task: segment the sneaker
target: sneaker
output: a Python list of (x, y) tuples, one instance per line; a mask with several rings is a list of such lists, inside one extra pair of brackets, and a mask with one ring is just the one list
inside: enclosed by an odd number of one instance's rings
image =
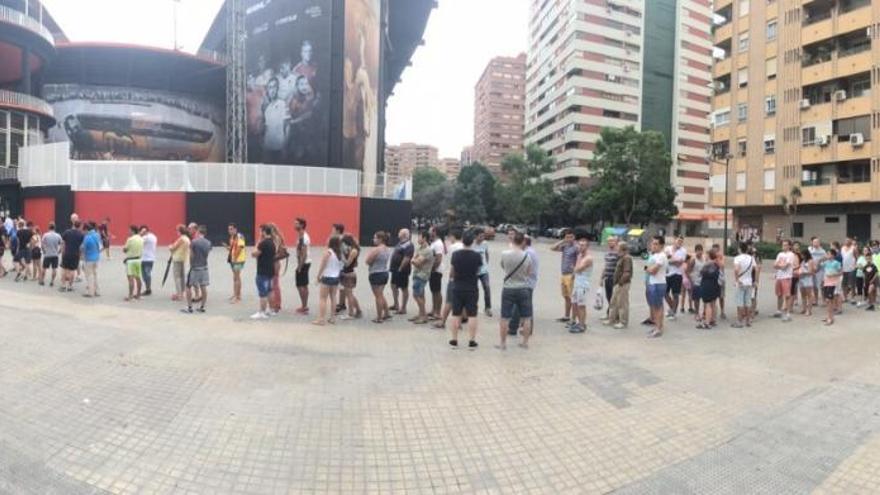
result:
[(265, 313), (261, 311), (258, 311), (250, 316), (250, 319), (255, 320), (264, 320), (269, 319), (269, 316)]
[(280, 313), (280, 311), (276, 310), (271, 310), (265, 314), (270, 317), (278, 316)]
[(875, 307), (872, 303), (872, 305), (869, 305), (866, 309), (866, 311), (875, 311)]
[(614, 330), (615, 329), (619, 329), (618, 330), (626, 328), (627, 327), (623, 324), (621, 323), (617, 323), (613, 325)]
[(149, 290), (144, 291), (142, 295), (144, 296), (148, 296), (152, 295), (152, 291), (148, 289)]
[(669, 317), (673, 317), (677, 314), (676, 313), (670, 310), (671, 311), (667, 311), (666, 316)]
[(184, 308), (179, 311), (182, 313), (189, 314), (193, 314), (194, 312), (195, 311), (191, 308)]
[(470, 340), (468, 346), (470, 350), (474, 350), (478, 347), (478, 343), (476, 341), (472, 340)]
[(557, 322), (566, 323), (567, 323), (571, 320), (567, 317), (561, 317), (556, 320)]
[(672, 314), (667, 314), (667, 320), (671, 321), (675, 321), (677, 318), (675, 314), (674, 313)]
[(781, 318), (783, 315), (781, 311), (777, 311), (772, 314), (773, 318)]
[(743, 328), (743, 324), (739, 322), (735, 322), (730, 325), (732, 326), (730, 327), (739, 329)]
[(641, 325), (652, 326), (654, 325), (654, 322), (649, 318), (647, 318), (641, 322)]
[(606, 318), (601, 320), (600, 319), (601, 324), (606, 326), (611, 324), (611, 320)]
[(450, 340), (448, 343), (451, 347), (456, 348), (458, 347), (458, 341), (456, 340)]
[(790, 314), (786, 314), (782, 316), (781, 319), (784, 322), (789, 322), (791, 321), (791, 317)]

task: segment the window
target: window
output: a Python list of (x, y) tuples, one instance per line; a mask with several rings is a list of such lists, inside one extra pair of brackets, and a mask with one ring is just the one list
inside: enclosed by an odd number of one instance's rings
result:
[(764, 190), (771, 190), (775, 189), (775, 170), (766, 170), (764, 173)]
[(743, 157), (745, 157), (747, 153), (747, 140), (744, 138), (740, 138), (737, 142), (737, 152), (738, 156)]
[(748, 83), (748, 68), (743, 68), (738, 70), (737, 77), (739, 87), (746, 87)]
[(712, 144), (712, 157), (716, 159), (725, 159), (729, 153), (729, 141), (721, 141)]
[(743, 122), (747, 120), (748, 116), (747, 108), (747, 104), (743, 103), (738, 103), (737, 108), (738, 122)]
[(775, 154), (775, 136), (764, 136), (764, 154)]
[(765, 60), (765, 68), (766, 78), (769, 80), (773, 80), (776, 78), (777, 70), (777, 60), (775, 57)]
[(714, 115), (714, 124), (717, 126), (727, 125), (730, 120), (730, 111), (726, 109), (722, 111), (717, 111)]
[(750, 0), (739, 0), (739, 16), (741, 17), (746, 15), (750, 12), (749, 11)]
[(736, 190), (739, 191), (745, 191), (746, 189), (746, 173), (742, 172), (736, 174)]
[(746, 32), (740, 33), (738, 39), (738, 50), (741, 52), (748, 50), (749, 44), (749, 34), (746, 30)]
[(776, 40), (777, 34), (777, 20), (772, 20), (767, 23), (766, 28), (766, 37), (768, 41)]
[(803, 238), (804, 226), (803, 222), (792, 222), (792, 230), (791, 235), (795, 238)]
[(765, 112), (767, 116), (771, 116), (775, 115), (776, 111), (776, 98), (774, 94), (765, 98)]
[(865, 183), (870, 182), (870, 162), (860, 162), (862, 163), (844, 164), (838, 164), (838, 183), (844, 184), (851, 183)]
[(851, 97), (870, 96), (870, 88), (871, 87), (870, 76), (859, 79), (853, 80), (850, 84), (849, 93)]
[(827, 223), (839, 223), (839, 217), (825, 217), (824, 222)]
[(870, 141), (871, 137), (871, 116), (864, 116), (838, 120), (834, 122), (832, 133), (838, 137), (838, 141), (848, 141), (851, 134), (861, 133), (865, 141)]
[(807, 127), (802, 129), (802, 145), (807, 146), (814, 145), (816, 140), (816, 131), (815, 127)]

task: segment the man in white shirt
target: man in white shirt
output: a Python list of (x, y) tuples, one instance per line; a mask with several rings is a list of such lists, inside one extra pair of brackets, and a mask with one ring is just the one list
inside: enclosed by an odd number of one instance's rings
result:
[[(452, 264), (450, 262), (447, 267), (449, 271), (446, 292), (446, 301), (442, 308), (442, 312), (438, 322), (433, 325), (437, 329), (444, 328), (452, 308), (452, 294), (455, 289)], [(465, 248), (462, 239), (463, 233), (459, 230), (452, 230), (448, 238), (448, 243), (447, 256), (450, 261), (454, 253), (459, 250)]]
[(737, 309), (737, 321), (732, 325), (734, 328), (751, 327), (751, 313), (753, 286), (754, 281), (752, 275), (753, 269), (755, 265), (755, 260), (749, 253), (749, 246), (742, 242), (739, 246), (739, 253), (734, 259), (734, 268), (736, 283), (735, 301)]
[(790, 315), (792, 303), (791, 288), (794, 268), (797, 261), (795, 256), (791, 249), (791, 242), (785, 239), (782, 244), (782, 250), (777, 256), (774, 264), (776, 285), (775, 290), (777, 298), (777, 310), (773, 317), (781, 317), (784, 322), (792, 320)]
[(308, 307), (309, 293), (309, 274), (311, 263), (309, 250), (310, 246), (310, 238), (306, 230), (307, 223), (306, 219), (300, 217), (295, 220), (295, 229), (298, 235), (297, 247), (296, 251), (297, 259), (297, 264), (295, 282), (301, 301), (301, 306), (296, 310), (297, 314), (307, 315), (309, 311)]
[(442, 288), (443, 261), (446, 254), (446, 248), (443, 241), (443, 237), (436, 226), (430, 228), (431, 242), (431, 247), (434, 253), (434, 259), (432, 272), (429, 281), (429, 287), (432, 294), (432, 311), (429, 315), (429, 319), (439, 319), (443, 303)]
[[(855, 243), (852, 238), (847, 238), (841, 248), (842, 264), (843, 275), (842, 282), (843, 298), (846, 303), (850, 298), (855, 296), (856, 284), (856, 264), (857, 256)], [(854, 298), (853, 303), (855, 304)]]
[(651, 320), (655, 327), (648, 335), (649, 338), (655, 338), (663, 336), (663, 325), (664, 321), (663, 308), (664, 299), (667, 290), (666, 277), (668, 262), (667, 256), (663, 250), (664, 239), (660, 236), (652, 238), (650, 251), (652, 253), (648, 260), (645, 270), (648, 276), (648, 282), (646, 294), (648, 303), (650, 310)]
[(669, 310), (667, 317), (671, 320), (675, 320), (681, 298), (684, 269), (687, 256), (687, 251), (683, 246), (684, 240), (682, 236), (677, 236), (667, 252), (668, 264), (666, 276), (666, 293), (665, 297)]
[(147, 296), (151, 295), (152, 271), (156, 258), (157, 238), (147, 225), (143, 225), (140, 230), (140, 234), (144, 241), (143, 252), (141, 258), (141, 262), (142, 278), (144, 283), (145, 289), (142, 295)]

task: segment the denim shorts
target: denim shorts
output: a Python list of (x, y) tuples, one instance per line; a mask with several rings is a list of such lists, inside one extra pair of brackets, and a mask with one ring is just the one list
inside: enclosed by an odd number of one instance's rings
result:
[(532, 294), (532, 290), (528, 288), (506, 288), (502, 290), (501, 311), (501, 319), (510, 319), (516, 310), (521, 318), (531, 318), (533, 315)]
[(340, 285), (340, 278), (338, 277), (326, 277), (326, 276), (321, 278), (321, 283), (326, 286), (331, 287), (336, 287)]
[(255, 280), (256, 284), (257, 291), (260, 298), (266, 298), (272, 290), (272, 281), (273, 277), (260, 275), (257, 275)]
[(735, 294), (735, 303), (736, 307), (751, 307), (751, 302), (752, 296), (754, 291), (752, 286), (737, 286)]
[(658, 284), (649, 284), (647, 288), (647, 299), (648, 303), (652, 308), (663, 307), (664, 302), (664, 298), (666, 294), (667, 287), (665, 283)]
[(421, 279), (417, 277), (413, 277), (412, 282), (412, 287), (414, 296), (419, 298), (424, 297), (425, 293), (425, 289), (428, 283), (428, 280)]

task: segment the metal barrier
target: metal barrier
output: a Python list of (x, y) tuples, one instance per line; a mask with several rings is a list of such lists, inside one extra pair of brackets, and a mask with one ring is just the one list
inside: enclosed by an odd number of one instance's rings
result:
[(0, 22), (4, 22), (17, 25), (33, 32), (41, 36), (54, 46), (55, 42), (54, 38), (49, 29), (41, 24), (40, 22), (22, 12), (9, 7), (0, 5)]

